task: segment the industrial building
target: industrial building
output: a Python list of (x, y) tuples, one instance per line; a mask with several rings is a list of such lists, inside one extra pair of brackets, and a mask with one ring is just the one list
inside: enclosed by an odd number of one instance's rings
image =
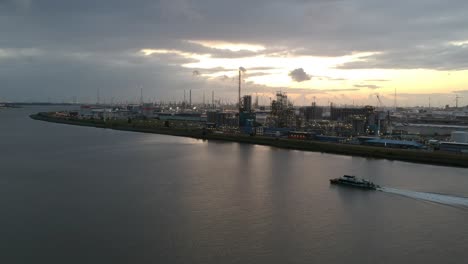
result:
[(227, 112), (210, 111), (208, 112), (207, 113), (207, 122), (215, 124), (218, 127), (227, 126), (234, 127), (232, 126), (237, 126), (237, 119), (234, 114), (235, 113)]
[(286, 93), (280, 92), (276, 92), (276, 100), (271, 101), (271, 110), (269, 122), (271, 126), (280, 128), (293, 127), (296, 125), (296, 121), (295, 110), (292, 104), (288, 100)]
[(249, 95), (244, 95), (242, 99), (242, 104), (241, 111), (244, 112), (252, 112), (252, 97)]
[(451, 134), (451, 141), (459, 143), (468, 143), (468, 132), (464, 131), (453, 131)]
[(375, 112), (375, 108), (371, 106), (367, 106), (360, 108), (343, 108), (333, 107), (333, 104), (330, 108), (330, 120), (337, 121), (348, 122), (350, 121), (357, 116), (362, 117), (368, 119), (370, 115), (374, 113)]
[(308, 122), (315, 120), (320, 120), (324, 117), (322, 117), (323, 113), (323, 109), (322, 107), (318, 107), (314, 102), (312, 105), (313, 106), (302, 107), (299, 109), (300, 113), (304, 118), (305, 121)]
[(433, 136), (437, 135), (441, 136), (442, 135), (446, 136), (450, 135), (454, 131), (463, 131), (468, 132), (468, 126), (464, 125), (459, 125), (437, 124), (429, 124), (407, 123), (399, 123), (394, 125), (394, 129), (408, 134), (417, 134), (425, 136)]
[(464, 153), (468, 154), (468, 143), (447, 142), (446, 142), (441, 142), (439, 145), (439, 150), (441, 151), (459, 153)]
[(414, 141), (403, 141), (399, 140), (383, 139), (376, 139), (378, 138), (374, 139), (367, 140), (362, 143), (363, 145), (374, 146), (391, 148), (410, 149), (422, 149), (426, 147), (424, 145)]

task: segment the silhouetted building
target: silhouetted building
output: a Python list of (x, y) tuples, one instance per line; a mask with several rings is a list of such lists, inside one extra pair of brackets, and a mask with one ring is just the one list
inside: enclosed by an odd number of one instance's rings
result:
[(341, 108), (331, 107), (330, 112), (330, 119), (336, 121), (341, 121), (345, 122), (350, 121), (356, 116), (365, 117), (363, 118), (369, 119), (369, 116), (374, 113), (375, 109), (371, 106), (366, 106), (362, 108)]
[(271, 111), (270, 120), (273, 126), (279, 128), (288, 127), (292, 127), (296, 125), (295, 115), (295, 111), (291, 103), (289, 102), (286, 94), (278, 91), (276, 95), (277, 99), (272, 101), (271, 106)]
[(207, 122), (216, 124), (216, 126), (236, 126), (237, 122), (236, 121), (235, 115), (232, 113), (219, 112), (211, 111), (212, 112), (207, 112)]
[(245, 95), (244, 97), (243, 95), (242, 104), (242, 111), (247, 112), (251, 112), (252, 110), (252, 97), (249, 95)]
[(314, 120), (321, 120), (322, 118), (323, 112), (323, 108), (321, 107), (316, 106), (314, 102), (312, 105), (313, 106), (309, 106), (300, 108), (301, 115), (303, 116), (305, 121), (308, 122)]

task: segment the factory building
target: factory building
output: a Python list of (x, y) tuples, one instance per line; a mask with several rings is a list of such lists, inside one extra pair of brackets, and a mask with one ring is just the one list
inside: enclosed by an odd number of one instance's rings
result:
[(416, 134), (428, 136), (441, 135), (445, 136), (449, 136), (454, 131), (463, 131), (468, 132), (468, 126), (460, 125), (436, 124), (428, 124), (406, 123), (401, 123), (397, 124), (394, 124), (394, 130), (395, 130), (409, 134)]
[(210, 123), (216, 124), (217, 127), (226, 126), (236, 126), (237, 124), (236, 118), (234, 114), (233, 113), (225, 112), (210, 111), (208, 112), (207, 113), (207, 122)]
[(295, 127), (296, 123), (295, 111), (292, 104), (288, 100), (286, 93), (277, 92), (276, 96), (276, 100), (273, 100), (271, 104), (271, 110), (269, 119), (268, 123), (272, 126), (280, 128), (291, 127)]
[(249, 95), (244, 95), (242, 99), (242, 106), (241, 110), (244, 112), (252, 112), (252, 97)]
[(439, 150), (441, 151), (459, 153), (463, 153), (468, 154), (468, 143), (449, 142), (441, 142), (439, 145)]
[(371, 106), (367, 106), (362, 108), (341, 108), (333, 107), (333, 105), (330, 109), (330, 119), (334, 121), (338, 121), (347, 122), (351, 121), (354, 117), (358, 116), (362, 117), (367, 118), (375, 112), (375, 108)]
[(322, 118), (323, 112), (323, 108), (321, 107), (316, 106), (315, 102), (314, 104), (313, 102), (312, 106), (302, 107), (299, 110), (301, 115), (303, 116), (305, 121), (308, 122), (315, 120), (321, 120)]
[(365, 145), (383, 147), (391, 148), (410, 149), (423, 149), (425, 146), (417, 142), (413, 141), (389, 140), (391, 139), (379, 139), (375, 138), (377, 139), (372, 139), (364, 141), (362, 144)]
[(464, 131), (453, 131), (451, 134), (451, 141), (459, 143), (468, 143), (468, 132)]

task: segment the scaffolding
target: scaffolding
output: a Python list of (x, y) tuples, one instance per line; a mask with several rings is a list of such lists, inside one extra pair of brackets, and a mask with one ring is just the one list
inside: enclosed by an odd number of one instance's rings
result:
[(294, 127), (296, 124), (295, 115), (295, 111), (292, 104), (288, 99), (287, 94), (282, 92), (276, 92), (276, 100), (271, 101), (271, 112), (269, 120), (270, 125), (276, 127), (280, 128), (285, 127)]

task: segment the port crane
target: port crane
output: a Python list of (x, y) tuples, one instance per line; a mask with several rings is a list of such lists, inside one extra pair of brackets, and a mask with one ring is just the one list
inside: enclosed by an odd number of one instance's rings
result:
[(457, 109), (458, 107), (459, 99), (464, 98), (462, 97), (461, 97), (457, 94), (455, 98), (456, 106)]
[(375, 94), (378, 101), (376, 108), (376, 110), (383, 110), (381, 109), (383, 106), (383, 104), (381, 99), (379, 93), (377, 93)]
[(382, 111), (383, 105), (382, 101), (380, 97), (379, 93), (377, 93), (375, 94), (378, 101), (376, 108), (377, 114), (378, 115), (377, 118), (378, 121), (377, 134), (378, 135), (380, 136), (381, 123), (379, 114), (380, 115), (379, 111)]

